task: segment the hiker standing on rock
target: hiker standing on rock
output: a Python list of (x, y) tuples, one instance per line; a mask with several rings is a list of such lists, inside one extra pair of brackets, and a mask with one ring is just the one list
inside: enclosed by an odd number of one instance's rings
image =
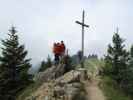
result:
[(63, 41), (62, 40), (60, 45), (61, 51), (61, 56), (64, 56), (65, 54), (65, 49), (66, 49), (65, 45)]
[(59, 44), (58, 43), (54, 43), (53, 49), (54, 57), (55, 64), (58, 64), (59, 62)]
[(58, 64), (61, 58), (64, 56), (65, 52), (65, 45), (63, 41), (60, 42), (62, 43), (54, 43), (53, 47), (53, 51), (54, 55), (55, 59), (54, 57), (55, 64)]

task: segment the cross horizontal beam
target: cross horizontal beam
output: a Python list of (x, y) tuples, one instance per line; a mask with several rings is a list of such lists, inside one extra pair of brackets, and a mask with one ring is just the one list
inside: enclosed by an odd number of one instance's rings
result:
[(76, 21), (76, 23), (86, 27), (89, 27), (89, 25), (87, 25), (78, 21)]

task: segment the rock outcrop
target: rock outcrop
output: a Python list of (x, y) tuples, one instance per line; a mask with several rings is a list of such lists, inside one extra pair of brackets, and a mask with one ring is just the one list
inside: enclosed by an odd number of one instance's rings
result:
[(86, 78), (86, 70), (84, 69), (72, 70), (66, 73), (64, 73), (65, 71), (65, 65), (57, 65), (59, 66), (54, 66), (50, 68), (45, 71), (40, 73), (35, 77), (35, 81), (40, 81), (44, 83), (33, 93), (28, 97), (27, 96), (26, 100), (86, 100), (85, 97), (85, 91), (82, 82), (84, 80), (89, 78)]
[(47, 82), (47, 81), (55, 79), (61, 76), (65, 73), (65, 64), (60, 64), (57, 66), (52, 66), (52, 67), (47, 69), (43, 72), (40, 72), (36, 75), (35, 76), (34, 80), (36, 81)]

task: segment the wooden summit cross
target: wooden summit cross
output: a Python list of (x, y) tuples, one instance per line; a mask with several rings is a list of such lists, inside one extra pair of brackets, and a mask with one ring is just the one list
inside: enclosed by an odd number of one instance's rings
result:
[(82, 22), (76, 21), (76, 23), (81, 25), (82, 27), (82, 42), (81, 40), (82, 44), (81, 49), (82, 55), (81, 62), (81, 66), (83, 69), (84, 65), (84, 27), (89, 27), (89, 25), (87, 25), (83, 22), (85, 22), (85, 11), (83, 9), (82, 18)]

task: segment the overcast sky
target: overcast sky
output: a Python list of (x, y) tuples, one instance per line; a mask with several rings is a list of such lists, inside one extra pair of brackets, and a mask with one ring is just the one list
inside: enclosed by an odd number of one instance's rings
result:
[(25, 44), (26, 48), (29, 52), (28, 56), (32, 58), (32, 63), (36, 63), (46, 58), (48, 54), (52, 57), (53, 57), (52, 53), (52, 48), (53, 42), (57, 42), (61, 40), (64, 40), (68, 49), (70, 54), (74, 54), (75, 53), (80, 49), (81, 45), (81, 26), (75, 23), (76, 20), (81, 20), (82, 15), (82, 11), (84, 8), (85, 12), (85, 23), (90, 25), (90, 28), (86, 29), (85, 32), (85, 54), (87, 55), (93, 53), (95, 53), (101, 56), (106, 53), (106, 50), (107, 46), (111, 41), (112, 36), (116, 29), (116, 27), (119, 27), (119, 32), (122, 37), (126, 39), (126, 44), (129, 44), (128, 45), (127, 49), (133, 42), (133, 37), (132, 39), (133, 33), (133, 0), (0, 0), (0, 38), (4, 38), (5, 36), (12, 24), (15, 25), (19, 33), (21, 43)]

